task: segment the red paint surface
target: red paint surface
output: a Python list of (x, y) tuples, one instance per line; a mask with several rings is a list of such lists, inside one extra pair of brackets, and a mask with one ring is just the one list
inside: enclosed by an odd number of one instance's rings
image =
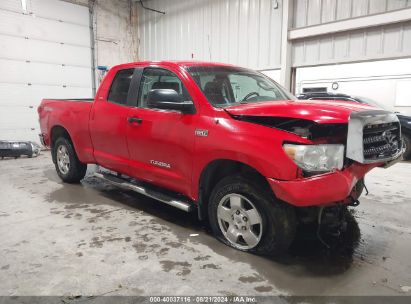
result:
[(293, 205), (298, 206), (326, 205), (332, 203), (338, 202), (349, 196), (357, 181), (361, 179), (365, 174), (379, 165), (363, 165), (355, 163), (343, 171), (337, 171), (308, 178), (297, 179), (290, 181), (281, 181), (273, 179), (268, 179), (271, 186), (277, 197)]

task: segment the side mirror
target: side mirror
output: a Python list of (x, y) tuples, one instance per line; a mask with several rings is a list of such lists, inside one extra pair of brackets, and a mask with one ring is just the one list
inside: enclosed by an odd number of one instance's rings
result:
[(174, 90), (170, 89), (154, 89), (149, 91), (147, 98), (147, 107), (152, 108), (168, 110), (175, 110), (185, 114), (191, 114), (195, 112), (195, 108), (192, 101), (184, 101), (181, 95)]

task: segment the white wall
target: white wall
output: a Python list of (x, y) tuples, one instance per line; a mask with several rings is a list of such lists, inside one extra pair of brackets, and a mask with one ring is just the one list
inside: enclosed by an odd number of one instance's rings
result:
[[(139, 55), (142, 60), (196, 60), (225, 62), (260, 70), (275, 70), (281, 67), (281, 38), (283, 6), (289, 1), (293, 1), (292, 10), (293, 19), (291, 23), (297, 30), (326, 23), (331, 28), (335, 22), (379, 14), (389, 14), (393, 12), (408, 12), (411, 2), (406, 0), (152, 0), (144, 2), (146, 6), (166, 13), (164, 15), (139, 7)], [(365, 28), (354, 28), (340, 32), (292, 40), (290, 63), (294, 67), (304, 67), (331, 64), (411, 57), (411, 20), (405, 19), (401, 22), (394, 22), (388, 25), (375, 24)]]
[(78, 98), (82, 96), (88, 97), (92, 96), (92, 59), (90, 21), (88, 8), (56, 0), (35, 0), (27, 1), (27, 5), (24, 10), (20, 0), (1, 0), (0, 5), (0, 64), (1, 68), (0, 79), (0, 140), (27, 140), (38, 141), (39, 130), (37, 108), (42, 98)]
[[(89, 7), (92, 13), (92, 26), (93, 28), (95, 67), (100, 65), (110, 67), (115, 65), (139, 60), (138, 51), (138, 10), (140, 6), (137, 2), (129, 0), (64, 0), (64, 1), (84, 6)], [(96, 85), (98, 88), (99, 73), (96, 71)]]
[(280, 82), (280, 78), (281, 70), (279, 69), (275, 70), (261, 70), (260, 72), (264, 74), (272, 79), (278, 83)]
[[(93, 64), (92, 55), (94, 51), (94, 65), (105, 65), (110, 67), (117, 64), (138, 60), (137, 18), (136, 3), (126, 0), (98, 0), (94, 1), (82, 0), (61, 1), (57, 0), (27, 0), (27, 9), (23, 12), (21, 0), (0, 0), (0, 64), (1, 68), (0, 81), (0, 139), (38, 141), (39, 130), (37, 108), (42, 98), (88, 98), (93, 96)], [(90, 7), (94, 17), (90, 23)]]
[[(349, 64), (334, 65), (313, 67), (298, 68), (296, 76), (296, 93), (302, 93), (303, 88), (314, 87), (327, 87), (329, 92), (342, 93), (353, 95), (357, 95), (371, 98), (384, 105), (396, 111), (407, 113), (411, 115), (411, 97), (408, 104), (406, 96), (408, 90), (402, 90), (407, 87), (411, 89), (411, 59), (399, 59), (397, 60), (391, 60)], [(336, 90), (332, 89), (332, 82), (337, 82), (340, 87)]]
[(93, 25), (95, 44), (95, 54), (96, 66), (101, 65), (111, 67), (115, 65), (129, 62), (138, 61), (137, 16), (137, 3), (126, 0), (95, 0), (93, 7)]
[(297, 28), (320, 24), (357, 17), (381, 13), (411, 7), (411, 1), (403, 0), (295, 0), (294, 13), (294, 27)]
[(293, 44), (292, 60), (295, 67), (310, 66), (337, 63), (352, 62), (366, 60), (399, 58), (406, 57), (411, 57), (411, 21), (396, 23), (389, 25), (380, 26), (348, 31), (344, 32), (318, 36), (295, 40)]

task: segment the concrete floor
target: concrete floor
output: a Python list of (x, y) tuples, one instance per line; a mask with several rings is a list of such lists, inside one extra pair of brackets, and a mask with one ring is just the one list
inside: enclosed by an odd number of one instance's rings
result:
[(331, 251), (325, 249), (317, 240), (298, 240), (287, 255), (281, 258), (271, 259), (243, 253), (227, 247), (213, 238), (193, 216), (133, 193), (123, 192), (88, 176), (80, 185), (62, 184), (55, 171), (48, 152), (34, 159), (0, 160), (0, 295), (211, 295), (411, 295), (411, 289), (411, 177), (411, 163), (400, 163), (388, 169), (376, 169), (366, 178), (370, 195), (361, 199), (361, 205), (355, 209), (355, 219), (350, 226), (351, 236), (345, 238)]

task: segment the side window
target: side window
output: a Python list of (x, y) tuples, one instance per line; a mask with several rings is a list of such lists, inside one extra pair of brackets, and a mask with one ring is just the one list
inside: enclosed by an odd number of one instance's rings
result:
[(111, 102), (123, 105), (127, 105), (127, 101), (128, 93), (131, 81), (134, 71), (134, 69), (124, 69), (126, 70), (122, 70), (118, 71), (111, 85), (107, 100)]
[(150, 90), (159, 89), (170, 89), (174, 90), (182, 96), (181, 100), (183, 101), (190, 100), (188, 93), (181, 81), (173, 72), (164, 69), (156, 68), (146, 68), (143, 73), (140, 86), (139, 99), (139, 107), (147, 108), (147, 100), (148, 94)]

